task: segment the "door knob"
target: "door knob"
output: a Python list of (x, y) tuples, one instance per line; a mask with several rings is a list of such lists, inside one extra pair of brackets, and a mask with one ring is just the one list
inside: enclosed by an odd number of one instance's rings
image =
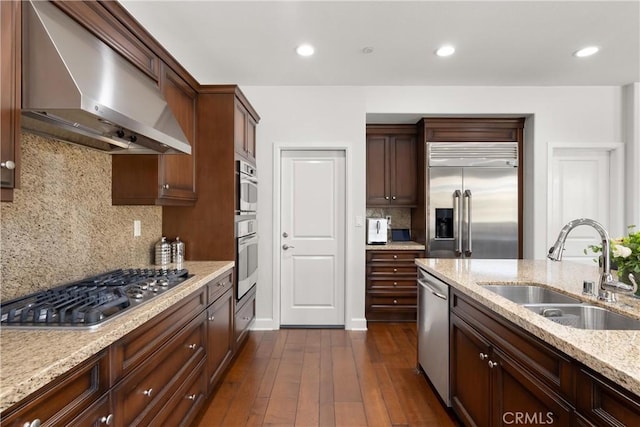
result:
[(282, 247), (283, 250), (287, 250), (291, 248), (295, 248), (294, 246), (286, 244), (283, 244)]

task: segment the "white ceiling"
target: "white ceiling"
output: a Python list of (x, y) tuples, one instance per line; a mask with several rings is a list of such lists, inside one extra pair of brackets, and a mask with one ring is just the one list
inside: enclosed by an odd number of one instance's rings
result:
[[(499, 85), (522, 86), (555, 85), (622, 85), (640, 81), (640, 0), (612, 1), (480, 1), (178, 1), (120, 0), (124, 7), (202, 84), (277, 85)], [(295, 47), (303, 41), (315, 45), (316, 54), (308, 59), (295, 55)], [(587, 45), (598, 45), (601, 52), (590, 58), (576, 58), (571, 53)], [(440, 58), (432, 53), (444, 43), (455, 45), (457, 50), (452, 57)], [(371, 54), (362, 53), (365, 47), (374, 48)]]

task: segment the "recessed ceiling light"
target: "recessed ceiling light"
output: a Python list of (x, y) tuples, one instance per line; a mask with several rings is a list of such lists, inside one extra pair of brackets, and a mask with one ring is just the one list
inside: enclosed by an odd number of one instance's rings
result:
[(447, 46), (443, 46), (439, 48), (435, 52), (437, 56), (444, 57), (452, 55), (455, 51), (455, 47), (448, 45)]
[(590, 46), (581, 49), (575, 52), (574, 51), (574, 56), (579, 57), (587, 57), (592, 55), (598, 52), (599, 48), (595, 46)]
[(296, 49), (296, 51), (298, 55), (307, 57), (313, 55), (315, 51), (314, 47), (312, 45), (308, 44), (301, 44), (303, 45), (299, 45)]

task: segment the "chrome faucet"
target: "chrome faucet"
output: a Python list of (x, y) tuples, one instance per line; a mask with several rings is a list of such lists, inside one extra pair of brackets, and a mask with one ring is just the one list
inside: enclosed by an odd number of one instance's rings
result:
[(637, 289), (637, 285), (634, 280), (634, 285), (628, 285), (615, 280), (612, 275), (610, 269), (610, 239), (608, 233), (601, 224), (591, 219), (585, 218), (579, 218), (569, 222), (562, 228), (554, 245), (549, 249), (548, 258), (554, 261), (561, 261), (565, 243), (568, 234), (576, 227), (582, 225), (587, 225), (592, 227), (599, 233), (602, 240), (602, 259), (600, 263), (600, 274), (598, 299), (608, 302), (616, 302), (616, 292), (631, 293), (635, 293)]

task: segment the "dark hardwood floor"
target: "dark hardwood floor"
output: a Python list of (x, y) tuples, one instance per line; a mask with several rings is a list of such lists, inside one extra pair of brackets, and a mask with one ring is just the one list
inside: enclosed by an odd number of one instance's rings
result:
[(229, 426), (451, 426), (458, 425), (441, 404), (423, 376), (416, 369), (416, 325), (412, 323), (369, 323), (369, 331), (349, 331), (333, 329), (285, 329), (277, 331), (252, 331), (244, 347), (230, 368), (200, 421), (198, 427)]

